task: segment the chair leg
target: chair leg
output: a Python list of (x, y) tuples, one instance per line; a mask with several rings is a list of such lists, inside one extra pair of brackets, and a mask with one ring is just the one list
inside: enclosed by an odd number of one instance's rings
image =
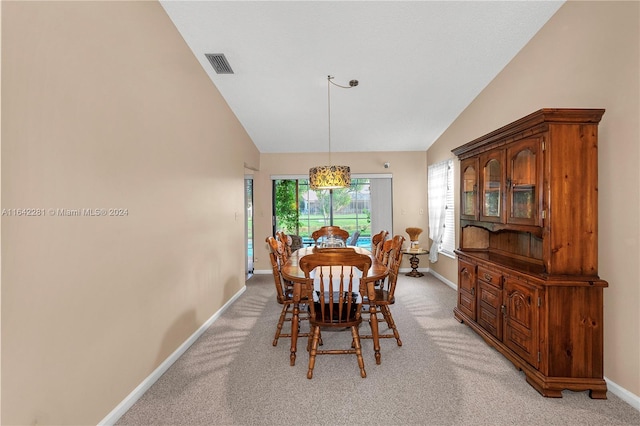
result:
[(277, 326), (274, 339), (272, 343), (273, 346), (277, 346), (278, 340), (281, 334), (285, 319), (287, 313), (289, 309), (289, 305), (285, 304), (282, 309), (281, 312)]
[(381, 309), (383, 313), (385, 320), (387, 324), (392, 330), (398, 346), (402, 346), (402, 343), (390, 310), (388, 306), (382, 306)]
[(319, 339), (320, 331), (320, 327), (316, 326), (313, 329), (313, 337), (309, 353), (309, 363), (307, 375), (307, 379), (312, 379), (313, 375), (313, 371), (315, 364), (315, 359), (317, 354), (317, 350)]
[[(306, 348), (309, 353), (313, 338), (313, 330), (310, 330), (309, 334), (308, 335), (307, 348)], [(323, 346), (323, 342), (322, 338), (321, 329), (319, 332), (319, 340), (318, 344), (319, 346)]]
[(366, 378), (366, 372), (364, 366), (364, 362), (362, 354), (360, 338), (359, 337), (357, 326), (352, 326), (351, 329), (352, 333), (353, 341), (355, 345), (355, 350), (359, 367), (360, 369), (360, 373), (362, 378)]
[(379, 337), (379, 326), (377, 317), (376, 313), (377, 311), (375, 305), (370, 305), (370, 315), (369, 322), (372, 334), (374, 353), (377, 365), (381, 364), (380, 342)]

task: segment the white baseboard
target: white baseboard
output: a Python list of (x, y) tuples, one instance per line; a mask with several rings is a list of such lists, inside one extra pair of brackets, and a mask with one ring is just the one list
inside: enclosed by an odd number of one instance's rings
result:
[(274, 272), (270, 269), (268, 270), (254, 270), (253, 273), (255, 275), (260, 275), (271, 274)]
[[(417, 271), (427, 274), (428, 273), (439, 279), (441, 281), (453, 289), (457, 291), (457, 284), (454, 283), (443, 276), (437, 273), (430, 268), (417, 268)], [(401, 273), (405, 273), (409, 272), (413, 269), (411, 268), (400, 268), (399, 272)]]
[(457, 284), (449, 280), (448, 279), (432, 270), (428, 271), (434, 276), (447, 285), (453, 289), (457, 291)]
[(604, 377), (607, 384), (608, 391), (614, 394), (638, 411), (640, 411), (640, 397), (623, 388), (612, 381), (606, 377)]
[(115, 424), (134, 404), (168, 369), (222, 314), (226, 310), (246, 291), (246, 286), (244, 286), (215, 313), (195, 332), (166, 359), (146, 378), (119, 404), (103, 419), (97, 424), (100, 426), (110, 426)]

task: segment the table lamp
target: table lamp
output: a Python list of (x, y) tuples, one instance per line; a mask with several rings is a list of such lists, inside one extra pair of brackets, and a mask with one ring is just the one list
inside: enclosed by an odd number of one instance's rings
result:
[(419, 236), (423, 231), (421, 228), (415, 227), (409, 227), (405, 230), (409, 236), (410, 242), (410, 249), (413, 250), (418, 250), (419, 248), (419, 244), (418, 240)]

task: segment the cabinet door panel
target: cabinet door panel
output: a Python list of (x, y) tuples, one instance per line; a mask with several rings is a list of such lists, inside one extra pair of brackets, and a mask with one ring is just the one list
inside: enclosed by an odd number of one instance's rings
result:
[(469, 262), (459, 259), (458, 266), (459, 271), (458, 286), (458, 308), (474, 321), (476, 318), (476, 280), (475, 265)]
[(477, 158), (472, 158), (461, 161), (461, 201), (460, 203), (461, 209), (460, 218), (468, 220), (478, 220), (478, 162)]
[(480, 206), (480, 220), (491, 222), (504, 222), (504, 207), (504, 194), (503, 192), (505, 179), (504, 164), (504, 150), (495, 150), (483, 155), (479, 157), (480, 167), (480, 180), (481, 188), (479, 200)]
[(458, 295), (458, 308), (474, 321), (476, 319), (475, 314), (475, 296), (472, 294), (464, 291), (460, 291)]
[(507, 163), (507, 174), (506, 179), (507, 189), (506, 222), (513, 224), (542, 226), (540, 210), (542, 195), (542, 161), (541, 138), (531, 138), (514, 143), (506, 149)]
[(506, 278), (504, 285), (504, 303), (505, 307), (504, 324), (504, 344), (532, 365), (537, 367), (538, 361), (538, 333), (537, 326), (538, 322), (537, 291), (536, 287), (520, 281), (510, 278)]

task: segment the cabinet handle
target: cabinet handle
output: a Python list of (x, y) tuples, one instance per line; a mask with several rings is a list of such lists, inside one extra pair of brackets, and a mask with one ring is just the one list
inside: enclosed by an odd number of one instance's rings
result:
[(504, 305), (501, 305), (501, 311), (504, 316), (506, 316), (506, 305), (502, 304)]
[(484, 275), (485, 280), (490, 281), (492, 280), (492, 276), (486, 273)]
[(475, 296), (475, 287), (473, 287), (472, 286), (471, 291), (472, 296)]

